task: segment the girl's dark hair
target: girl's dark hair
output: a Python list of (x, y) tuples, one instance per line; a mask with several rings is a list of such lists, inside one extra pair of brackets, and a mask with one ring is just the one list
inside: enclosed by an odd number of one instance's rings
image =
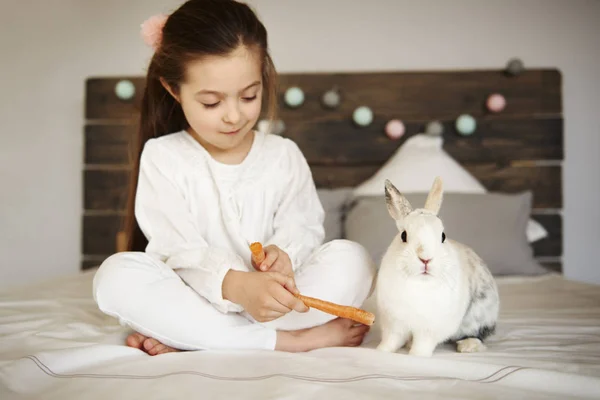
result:
[(267, 30), (248, 5), (232, 0), (188, 0), (169, 16), (162, 31), (162, 40), (152, 58), (148, 69), (142, 101), (138, 135), (137, 140), (132, 141), (134, 158), (129, 190), (125, 230), (127, 241), (125, 250), (143, 251), (148, 243), (136, 221), (134, 211), (140, 156), (145, 143), (150, 139), (189, 128), (180, 104), (167, 91), (160, 82), (161, 77), (176, 93), (185, 77), (186, 65), (191, 61), (208, 56), (226, 56), (242, 45), (259, 52), (259, 56), (262, 61), (262, 73), (264, 99), (268, 107), (268, 117), (274, 120), (277, 105), (276, 92), (276, 71), (268, 51)]

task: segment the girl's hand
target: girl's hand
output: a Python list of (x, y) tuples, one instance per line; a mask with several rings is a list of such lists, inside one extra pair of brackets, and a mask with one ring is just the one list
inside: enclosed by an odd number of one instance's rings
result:
[(264, 247), (265, 256), (265, 260), (258, 266), (253, 264), (256, 269), (264, 272), (265, 271), (279, 272), (285, 275), (293, 277), (294, 275), (290, 258), (287, 253), (275, 245), (271, 245)]
[(295, 297), (293, 293), (299, 293), (292, 278), (278, 272), (245, 272), (230, 270), (223, 281), (223, 297), (242, 306), (257, 322), (267, 322), (278, 318), (293, 310), (300, 312), (305, 312), (309, 310), (302, 301)]

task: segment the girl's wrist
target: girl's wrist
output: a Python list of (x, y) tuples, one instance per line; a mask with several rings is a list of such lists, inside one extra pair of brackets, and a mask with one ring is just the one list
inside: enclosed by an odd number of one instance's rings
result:
[(222, 295), (223, 299), (230, 301), (234, 303), (239, 304), (236, 294), (240, 293), (237, 287), (240, 276), (243, 272), (230, 269), (226, 274), (223, 280), (222, 285)]

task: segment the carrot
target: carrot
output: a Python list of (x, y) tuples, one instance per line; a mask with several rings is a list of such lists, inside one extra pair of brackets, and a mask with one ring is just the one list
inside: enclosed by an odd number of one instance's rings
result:
[(261, 243), (257, 242), (253, 242), (255, 243), (250, 244), (250, 249), (252, 253), (252, 259), (256, 265), (257, 267), (264, 261), (266, 256)]
[(324, 312), (361, 323), (365, 325), (373, 325), (375, 317), (372, 313), (354, 307), (344, 306), (318, 299), (297, 294), (296, 297), (303, 301), (306, 306), (310, 308), (314, 308)]
[[(352, 320), (365, 325), (373, 325), (375, 317), (372, 313), (353, 307), (340, 305), (322, 300), (306, 296), (299, 294), (294, 295), (301, 300), (308, 308), (314, 308), (332, 315)], [(265, 254), (261, 243), (255, 242), (249, 245), (252, 253), (252, 259), (257, 266), (265, 259)]]

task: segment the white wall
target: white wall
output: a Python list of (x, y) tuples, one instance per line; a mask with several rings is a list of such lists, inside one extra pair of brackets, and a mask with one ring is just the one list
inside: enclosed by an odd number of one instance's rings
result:
[[(570, 278), (600, 283), (600, 269), (594, 250), (600, 242), (600, 179), (592, 177), (592, 172), (600, 171), (600, 126), (595, 119), (600, 101), (600, 24), (600, 1), (584, 0), (493, 0), (417, 1), (405, 0), (252, 0), (269, 31), (273, 56), (280, 71), (312, 71), (483, 68), (501, 68), (511, 56), (521, 56), (528, 67), (558, 67), (563, 72), (566, 143), (566, 163), (564, 173), (565, 203), (565, 273)], [(173, 9), (180, 1), (170, 0), (29, 0), (4, 1), (0, 24), (0, 114), (0, 287), (78, 272), (81, 233), (84, 82), (87, 76), (143, 74), (150, 53), (139, 38), (139, 25), (148, 15)]]

